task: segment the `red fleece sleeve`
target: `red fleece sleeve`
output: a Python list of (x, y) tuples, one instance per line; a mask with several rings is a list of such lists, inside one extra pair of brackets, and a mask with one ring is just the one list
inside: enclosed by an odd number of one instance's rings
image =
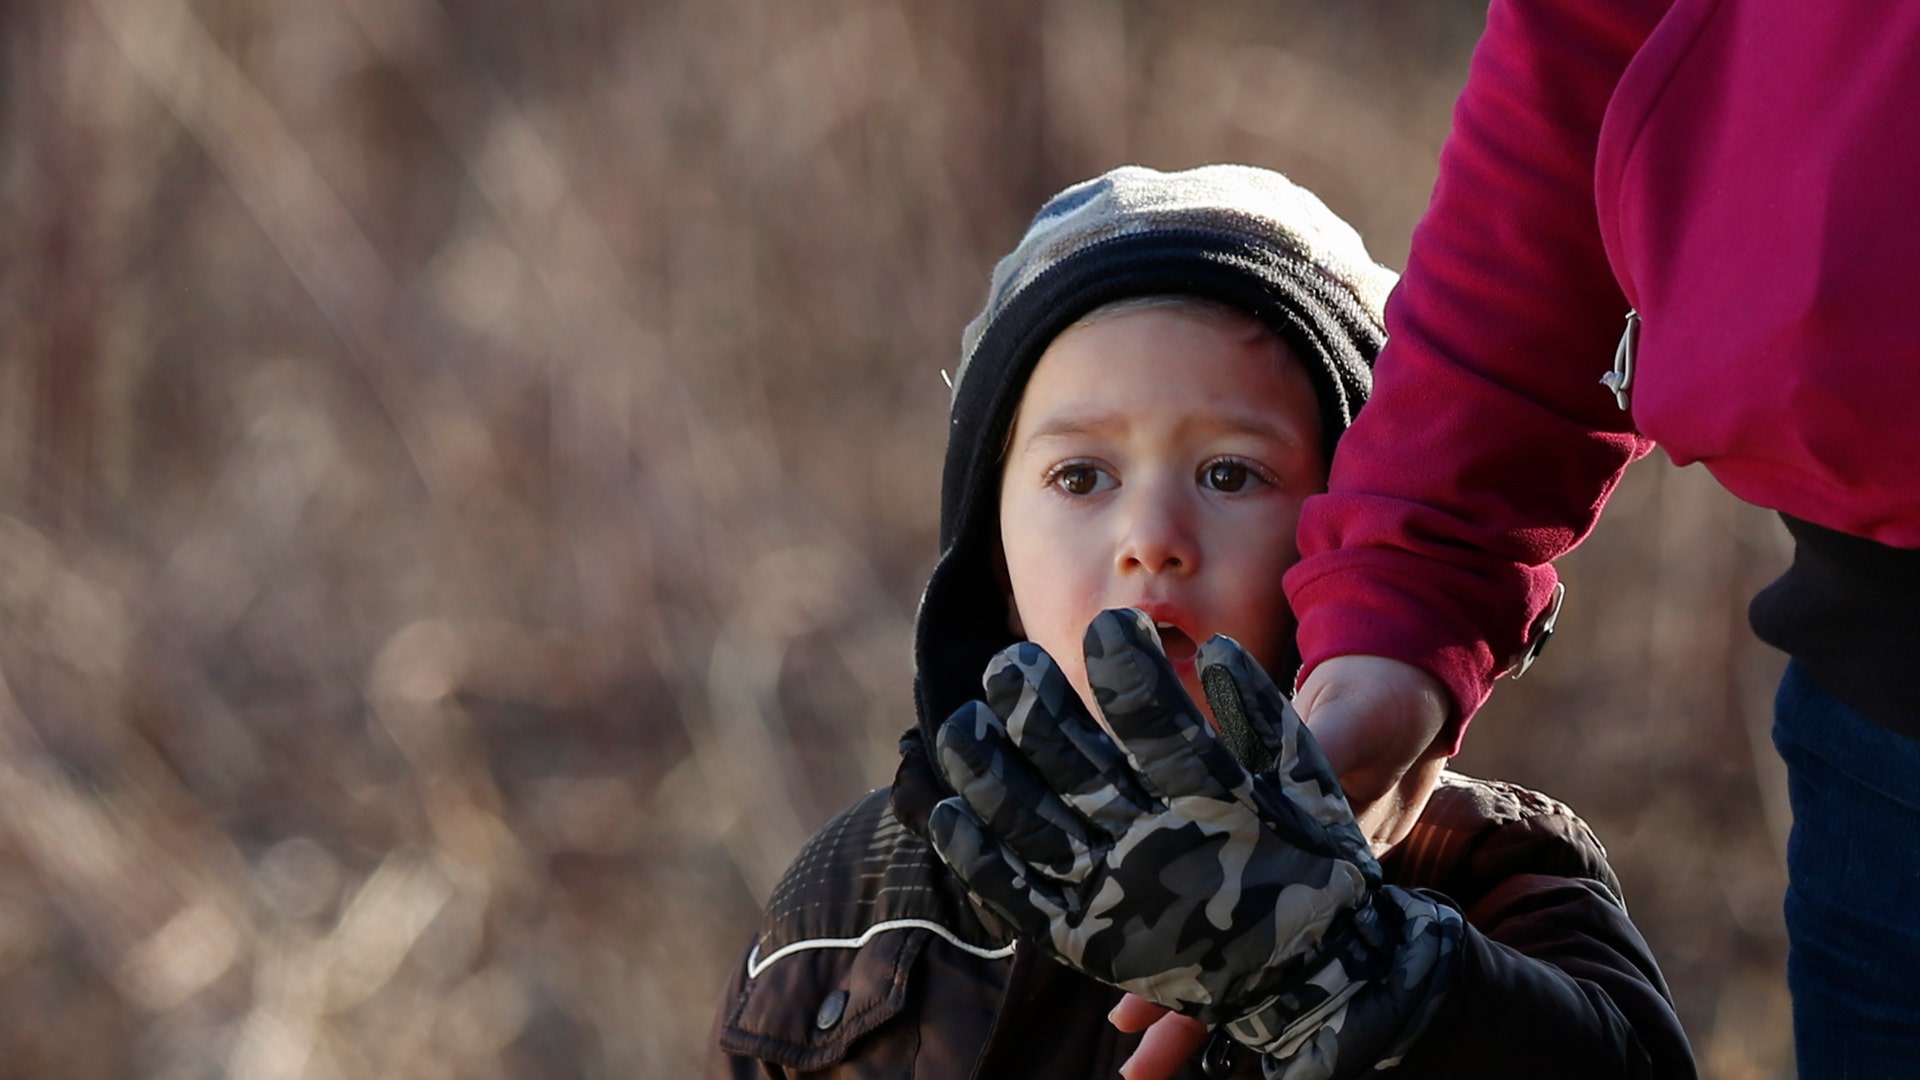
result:
[(1547, 603), (1556, 576), (1548, 563), (1585, 537), (1626, 464), (1649, 449), (1598, 379), (1610, 368), (1628, 305), (1608, 266), (1594, 204), (1594, 162), (1601, 122), (1619, 75), (1668, 5), (1666, 0), (1495, 0), (1457, 107), (1431, 205), (1414, 236), (1407, 271), (1387, 307), (1389, 341), (1375, 369), (1375, 391), (1336, 453), (1328, 493), (1307, 501), (1300, 528), (1301, 561), (1286, 575), (1306, 670), (1335, 655), (1380, 655), (1409, 662), (1434, 674), (1451, 690), (1455, 704), (1455, 749), (1468, 717), (1484, 702), (1494, 678), (1520, 650), (1528, 624)]

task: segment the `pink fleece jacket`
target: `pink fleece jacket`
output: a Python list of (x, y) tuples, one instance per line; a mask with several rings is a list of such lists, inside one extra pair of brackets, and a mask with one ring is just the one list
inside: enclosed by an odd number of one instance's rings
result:
[[(1430, 670), (1452, 690), (1460, 731), (1514, 655), (1555, 581), (1549, 562), (1585, 537), (1624, 467), (1657, 443), (1680, 465), (1698, 461), (1741, 499), (1901, 548), (1920, 540), (1920, 321), (1920, 5), (1859, 0), (1494, 0), (1442, 157), (1432, 204), (1415, 234), (1407, 271), (1387, 308), (1390, 341), (1377, 364), (1375, 394), (1337, 450), (1328, 494), (1307, 501), (1299, 532), (1303, 559), (1286, 577), (1307, 669), (1333, 655), (1386, 655)], [(1631, 308), (1641, 316), (1629, 415), (1602, 384)]]

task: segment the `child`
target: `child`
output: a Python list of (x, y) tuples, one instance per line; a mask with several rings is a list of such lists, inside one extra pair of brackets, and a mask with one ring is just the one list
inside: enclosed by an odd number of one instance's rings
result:
[[(1292, 670), (1292, 621), (1280, 590), (1301, 500), (1323, 488), (1332, 447), (1366, 397), (1392, 273), (1373, 263), (1356, 234), (1310, 194), (1265, 170), (1217, 165), (1175, 174), (1125, 167), (1056, 195), (996, 271), (986, 310), (967, 328), (955, 391), (943, 488), (942, 553), (919, 610), (916, 650), (919, 725), (904, 736), (897, 780), (847, 809), (810, 840), (770, 900), (761, 931), (729, 984), (716, 1026), (708, 1076), (1112, 1077), (1139, 1041), (1105, 1020), (1123, 993), (1075, 968), (1115, 973), (1009, 896), (1045, 873), (992, 881), (989, 837), (1023, 797), (1005, 762), (968, 769), (966, 729), (1008, 738), (1054, 783), (1031, 739), (1062, 731), (1119, 785), (1134, 783), (1075, 702), (1101, 700), (1116, 737), (1148, 770), (1183, 753), (1147, 754), (1135, 710), (1113, 697), (1115, 656), (1137, 658), (1157, 705), (1185, 707), (1191, 740), (1212, 744), (1193, 702), (1207, 697), (1202, 668), (1230, 670), (1249, 714), (1227, 724), (1248, 757), (1287, 745), (1282, 772), (1254, 779), (1261, 845), (1287, 835), (1286, 807), (1306, 807), (1317, 842), (1314, 941), (1384, 945), (1404, 926), (1434, 927), (1407, 1018), (1367, 1053), (1402, 1055), (1403, 1075), (1693, 1075), (1692, 1059), (1657, 968), (1618, 900), (1618, 883), (1588, 828), (1564, 806), (1512, 785), (1430, 774), (1417, 824), (1375, 867), (1317, 753), (1256, 669)], [(1290, 1067), (1270, 1042), (1235, 1031), (1259, 1052), (1218, 1034), (1181, 1075), (1256, 1077)], [(1301, 1027), (1311, 1048), (1373, 1022), (1353, 1011), (1327, 1028)], [(925, 839), (931, 813), (944, 855), (993, 901), (983, 906)], [(1080, 642), (1091, 621), (1119, 644), (1084, 661)], [(1339, 1075), (1391, 1063), (1342, 1045)], [(981, 829), (958, 828), (964, 809), (941, 772), (961, 782)], [(1280, 969), (1239, 980), (1265, 994), (1291, 973)], [(1153, 906), (1135, 892), (1114, 922)], [(1196, 1009), (1228, 1030), (1245, 1017)], [(1215, 746), (1207, 761), (1246, 778)], [(1192, 890), (1212, 913), (1217, 885)], [(973, 704), (991, 660), (987, 705)], [(1302, 775), (1330, 789), (1311, 802)], [(1235, 712), (1214, 684), (1215, 714)], [(1168, 982), (1130, 984), (1151, 995)], [(1142, 616), (1095, 615), (1128, 606)]]

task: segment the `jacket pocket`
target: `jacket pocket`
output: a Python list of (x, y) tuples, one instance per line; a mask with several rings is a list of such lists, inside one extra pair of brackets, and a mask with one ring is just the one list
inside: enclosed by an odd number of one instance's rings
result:
[(910, 1076), (918, 1039), (916, 1024), (901, 1024), (879, 1031), (906, 1008), (912, 971), (931, 934), (924, 929), (906, 928), (880, 933), (862, 943), (808, 942), (774, 959), (748, 958), (748, 976), (720, 1026), (718, 1044), (726, 1053), (753, 1058), (799, 1072), (814, 1072), (847, 1062), (855, 1043), (860, 1042), (859, 1067), (832, 1073), (844, 1077)]

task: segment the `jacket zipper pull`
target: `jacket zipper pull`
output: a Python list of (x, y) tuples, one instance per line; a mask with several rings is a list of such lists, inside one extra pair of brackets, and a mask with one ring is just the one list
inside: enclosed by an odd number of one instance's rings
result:
[(1599, 381), (1614, 393), (1619, 410), (1630, 411), (1630, 392), (1633, 382), (1634, 366), (1640, 320), (1636, 310), (1630, 310), (1626, 316), (1626, 326), (1616, 348), (1612, 371), (1602, 376)]

